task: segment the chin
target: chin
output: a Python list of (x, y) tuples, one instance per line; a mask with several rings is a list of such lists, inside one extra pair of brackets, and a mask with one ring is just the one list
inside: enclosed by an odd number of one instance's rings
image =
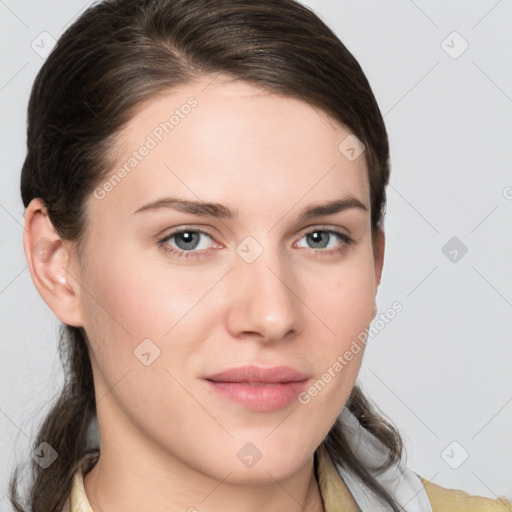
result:
[[(288, 436), (276, 436), (273, 440), (271, 436), (253, 444), (249, 442), (243, 444), (237, 451), (235, 462), (235, 469), (231, 477), (240, 483), (267, 483), (277, 480), (284, 480), (290, 477), (311, 461), (316, 447), (313, 443), (308, 443), (302, 438), (293, 439), (293, 433)], [(295, 433), (300, 432), (300, 428), (296, 427)]]
[(282, 481), (287, 479), (294, 475), (303, 465), (291, 453), (284, 457), (281, 453), (274, 456), (266, 457), (267, 461), (263, 461), (263, 458), (252, 467), (245, 467), (238, 465), (235, 470), (231, 469), (226, 468), (226, 474), (231, 470), (232, 472), (227, 481), (233, 484), (244, 485), (253, 485), (275, 483), (275, 481)]

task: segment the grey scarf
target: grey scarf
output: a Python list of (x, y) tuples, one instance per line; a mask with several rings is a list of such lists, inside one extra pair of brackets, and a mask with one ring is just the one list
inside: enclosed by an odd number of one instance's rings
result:
[[(371, 471), (372, 475), (406, 512), (433, 512), (424, 487), (419, 477), (401, 461), (383, 472)], [(356, 417), (345, 406), (340, 415), (340, 419), (342, 423), (351, 447), (359, 458), (367, 463), (371, 467), (376, 467), (387, 459), (388, 450), (379, 440), (360, 425)], [(353, 472), (336, 464), (336, 468), (362, 512), (390, 512), (390, 507), (372, 491), (367, 488)]]

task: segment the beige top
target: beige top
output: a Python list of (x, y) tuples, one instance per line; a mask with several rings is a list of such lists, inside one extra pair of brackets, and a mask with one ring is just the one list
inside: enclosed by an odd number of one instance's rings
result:
[[(472, 496), (463, 491), (443, 488), (420, 477), (432, 506), (433, 512), (512, 512), (512, 503), (504, 498), (494, 499), (485, 498), (478, 496)], [(317, 453), (317, 477), (325, 512), (359, 512), (360, 510), (338, 472), (331, 458), (325, 450), (319, 449)], [(80, 466), (74, 475), (71, 493), (62, 512), (94, 512), (85, 493), (83, 479), (84, 475), (91, 469), (96, 461), (98, 453), (89, 453), (80, 462)]]

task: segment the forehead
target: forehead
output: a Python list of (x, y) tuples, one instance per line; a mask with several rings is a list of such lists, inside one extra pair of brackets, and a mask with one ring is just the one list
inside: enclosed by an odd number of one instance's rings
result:
[(177, 195), (191, 199), (225, 203), (243, 214), (278, 214), (297, 205), (299, 209), (308, 203), (350, 195), (357, 197), (369, 207), (369, 194), (366, 163), (363, 153), (359, 158), (349, 159), (343, 151), (343, 141), (352, 136), (350, 130), (320, 110), (298, 99), (275, 94), (243, 81), (213, 79), (209, 78), (185, 85), (146, 101), (122, 131), (116, 149), (118, 159), (109, 176), (100, 186), (105, 195), (100, 202), (92, 196), (90, 207), (100, 215), (107, 207), (111, 215), (127, 216), (144, 203), (165, 195)]

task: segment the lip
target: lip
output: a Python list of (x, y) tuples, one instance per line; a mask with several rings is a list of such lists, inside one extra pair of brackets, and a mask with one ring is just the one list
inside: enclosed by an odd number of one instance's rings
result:
[(207, 385), (221, 395), (246, 409), (259, 412), (269, 412), (282, 409), (297, 399), (298, 394), (306, 387), (309, 380), (307, 375), (288, 366), (260, 367), (251, 365), (247, 366), (232, 368), (204, 378)]

